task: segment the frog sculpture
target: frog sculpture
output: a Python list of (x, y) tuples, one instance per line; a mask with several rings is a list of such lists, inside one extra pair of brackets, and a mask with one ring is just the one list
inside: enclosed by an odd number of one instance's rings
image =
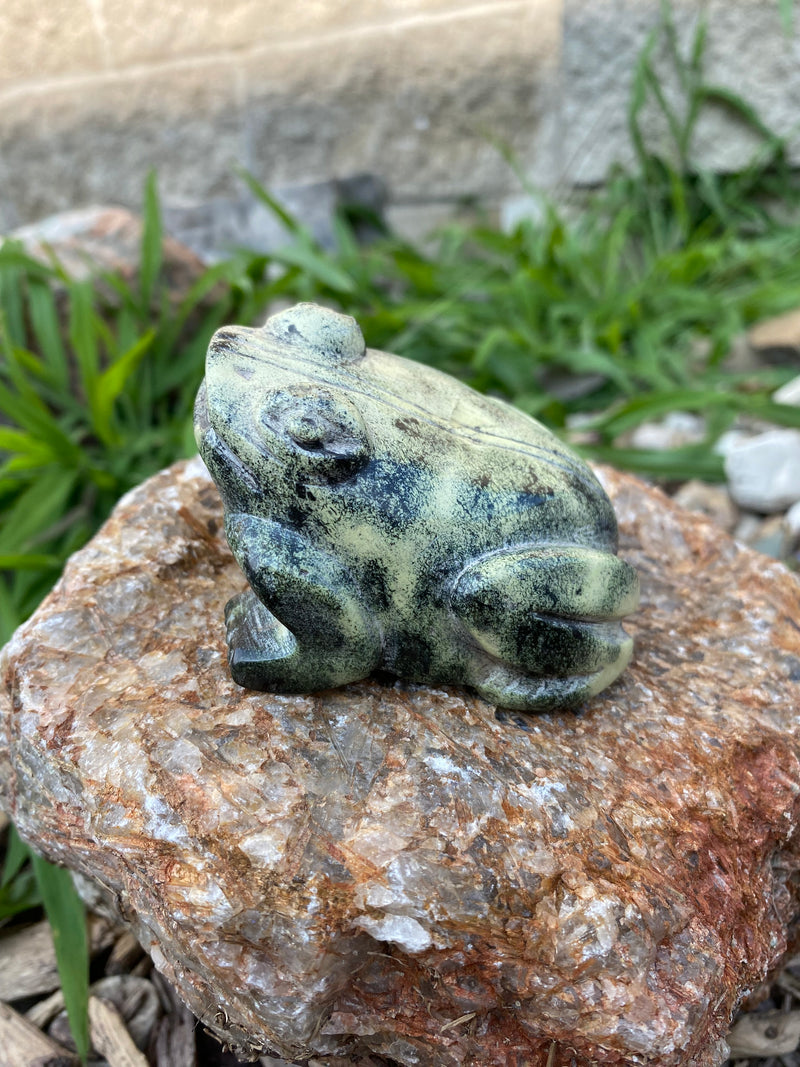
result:
[(619, 623), (638, 603), (638, 577), (631, 566), (617, 557), (617, 524), (611, 504), (589, 467), (540, 424), (502, 401), (481, 395), (444, 373), (388, 353), (367, 349), (355, 319), (312, 304), (302, 304), (271, 317), (263, 328), (225, 327), (213, 337), (195, 411), (196, 442), (224, 501), (226, 538), (251, 587), (228, 603), (225, 616), (232, 679), (244, 687), (283, 693), (310, 692), (362, 679), (378, 668), (412, 682), (467, 684), (490, 703), (522, 711), (573, 706), (608, 686), (629, 663), (633, 642)]

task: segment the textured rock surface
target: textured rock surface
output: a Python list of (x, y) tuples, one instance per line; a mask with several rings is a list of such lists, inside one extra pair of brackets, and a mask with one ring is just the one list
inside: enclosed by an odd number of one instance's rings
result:
[[(138, 285), (143, 223), (140, 217), (125, 209), (111, 206), (99, 206), (60, 213), (14, 231), (10, 237), (20, 241), (30, 254), (49, 264), (51, 250), (69, 275), (77, 281), (108, 272), (118, 274), (131, 287)], [(165, 284), (175, 303), (179, 303), (204, 270), (204, 264), (195, 254), (177, 240), (168, 236), (163, 239), (162, 253)]]
[(197, 460), (158, 475), (124, 500), (108, 525), (72, 562), (58, 588), (3, 652), (0, 698), (0, 774), (4, 806), (39, 849), (102, 881), (135, 931), (207, 1026), (228, 1030), (236, 1042), (286, 1054), (373, 1052), (403, 1064), (718, 1064), (726, 1053), (722, 1039), (736, 1000), (780, 958), (798, 911), (800, 586), (785, 568), (739, 547), (703, 519), (682, 511), (631, 477), (602, 472), (620, 518), (623, 554), (641, 570), (643, 608), (631, 624), (638, 650), (633, 667), (580, 714), (504, 715), (461, 690), (432, 690), (369, 682), (302, 698), (246, 693), (229, 682), (223, 658), (222, 606), (244, 584), (221, 537), (218, 497)]

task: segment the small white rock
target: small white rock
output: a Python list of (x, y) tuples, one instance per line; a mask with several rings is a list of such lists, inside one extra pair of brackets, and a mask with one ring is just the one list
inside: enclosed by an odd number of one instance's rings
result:
[(789, 535), (793, 542), (800, 540), (800, 500), (789, 508), (784, 517), (784, 521)]
[(799, 375), (782, 386), (772, 394), (772, 400), (776, 403), (798, 407), (800, 407), (800, 377)]
[(734, 449), (744, 442), (749, 441), (753, 439), (753, 433), (738, 428), (734, 428), (722, 433), (712, 447), (712, 451), (720, 456), (725, 457)]
[(751, 514), (746, 514), (741, 517), (733, 533), (735, 540), (775, 559), (786, 559), (790, 553), (793, 546), (793, 540), (787, 526), (783, 515), (777, 514), (765, 518)]
[(751, 547), (775, 559), (785, 559), (791, 548), (789, 537), (783, 515), (774, 515), (762, 522), (757, 536), (751, 543)]
[(753, 542), (758, 536), (763, 522), (759, 516), (748, 513), (745, 513), (739, 520), (732, 534), (735, 540), (742, 544), (752, 546)]
[(729, 450), (725, 458), (725, 470), (731, 496), (740, 507), (757, 512), (770, 514), (784, 510), (800, 499), (800, 431), (779, 429), (769, 431), (735, 445)]
[(702, 441), (705, 436), (705, 420), (700, 416), (687, 412), (675, 411), (668, 414), (659, 422), (646, 422), (639, 425), (631, 434), (630, 443), (632, 447), (662, 451)]

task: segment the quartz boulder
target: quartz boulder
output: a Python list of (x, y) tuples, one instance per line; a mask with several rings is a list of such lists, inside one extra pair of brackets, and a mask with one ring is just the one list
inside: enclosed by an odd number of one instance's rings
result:
[(800, 912), (800, 583), (783, 565), (758, 556), (632, 477), (600, 470), (621, 522), (621, 554), (639, 568), (642, 609), (628, 624), (637, 642), (633, 664), (616, 683), (577, 712), (528, 716), (500, 711), (458, 688), (427, 689), (382, 678), (297, 698), (239, 690), (226, 670), (222, 617), (225, 601), (245, 585), (223, 538), (218, 493), (196, 459), (160, 473), (122, 500), (106, 526), (69, 564), (56, 589), (4, 649), (0, 662), (0, 802), (36, 849), (96, 881), (200, 1019), (239, 1051), (291, 1058), (370, 1055), (421, 1067), (575, 1064), (717, 1065), (726, 1057), (725, 1036), (736, 1004), (781, 960)]

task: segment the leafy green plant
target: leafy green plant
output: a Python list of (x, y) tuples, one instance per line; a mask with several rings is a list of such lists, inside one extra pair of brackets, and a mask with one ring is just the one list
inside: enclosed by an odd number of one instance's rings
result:
[(26, 865), (30, 855), (29, 848), (21, 841), (13, 826), (9, 827), (2, 873), (0, 877), (0, 923), (5, 922), (19, 914), (41, 906), (42, 900), (35, 875), (30, 865)]
[(140, 271), (137, 287), (109, 274), (75, 282), (55, 260), (48, 265), (28, 255), (21, 246), (8, 240), (0, 248), (0, 508), (3, 518), (0, 535), (0, 639), (4, 639), (41, 598), (56, 577), (65, 558), (92, 534), (119, 496), (155, 470), (192, 450), (191, 413), (209, 338), (216, 327), (229, 320), (249, 321), (280, 286), (264, 280), (265, 259), (242, 253), (207, 271), (179, 301), (170, 298), (161, 279), (161, 227), (153, 178), (147, 185)]

